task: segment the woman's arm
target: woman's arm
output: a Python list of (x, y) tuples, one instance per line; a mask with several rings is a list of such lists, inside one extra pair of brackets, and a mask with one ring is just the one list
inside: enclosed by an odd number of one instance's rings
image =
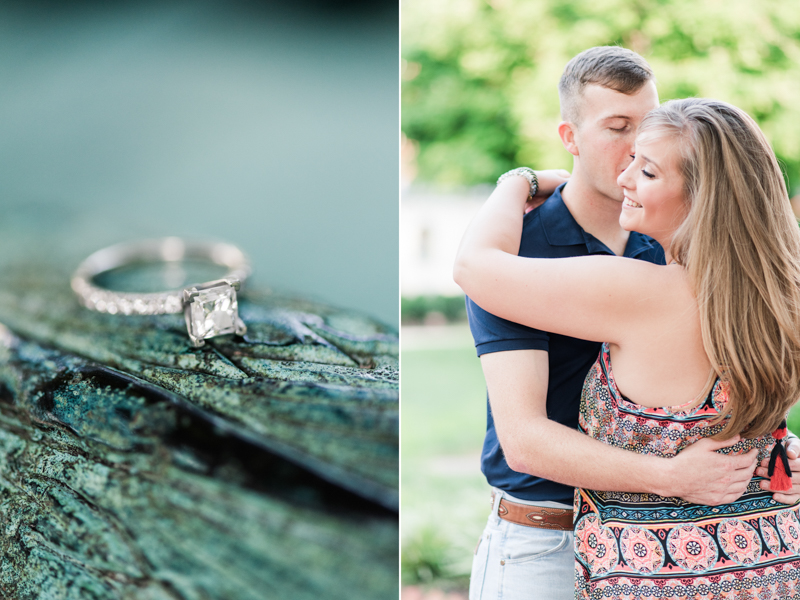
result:
[(662, 311), (670, 312), (669, 295), (672, 287), (670, 280), (682, 276), (679, 270), (669, 269), (633, 259), (604, 256), (593, 256), (559, 259), (532, 259), (518, 256), (528, 184), (523, 177), (509, 177), (497, 187), (470, 225), (461, 242), (454, 268), (454, 279), (471, 299), (487, 311), (506, 319), (543, 330), (595, 341), (620, 342), (651, 316)]

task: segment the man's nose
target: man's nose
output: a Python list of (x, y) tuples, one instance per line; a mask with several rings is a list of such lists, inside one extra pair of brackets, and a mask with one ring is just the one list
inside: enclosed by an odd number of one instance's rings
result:
[(635, 139), (636, 141), (635, 129), (631, 132), (628, 137), (629, 145), (628, 152), (631, 156), (635, 155)]

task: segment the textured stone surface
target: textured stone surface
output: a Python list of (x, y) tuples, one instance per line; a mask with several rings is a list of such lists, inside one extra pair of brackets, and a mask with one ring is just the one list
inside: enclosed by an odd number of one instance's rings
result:
[(66, 269), (47, 264), (0, 267), (0, 556), (0, 591), (5, 598), (259, 599), (264, 598), (389, 598), (397, 596), (398, 412), (397, 338), (394, 332), (363, 316), (305, 301), (247, 290), (239, 298), (239, 312), (249, 329), (243, 339), (232, 335), (210, 339), (203, 348), (192, 348), (182, 315), (140, 316), (97, 314), (79, 306), (69, 289)]

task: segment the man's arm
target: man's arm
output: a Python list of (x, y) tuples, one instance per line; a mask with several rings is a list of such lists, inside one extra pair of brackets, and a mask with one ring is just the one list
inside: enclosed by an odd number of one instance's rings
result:
[(742, 495), (756, 468), (757, 450), (738, 456), (721, 455), (714, 450), (734, 444), (739, 437), (720, 443), (705, 438), (670, 459), (644, 455), (610, 446), (547, 418), (546, 401), (549, 372), (547, 351), (538, 350), (516, 350), (481, 355), (481, 360), (497, 434), (507, 462), (512, 470), (542, 477), (568, 485), (608, 491), (648, 492), (666, 496), (676, 496), (700, 504), (719, 504), (731, 502)]

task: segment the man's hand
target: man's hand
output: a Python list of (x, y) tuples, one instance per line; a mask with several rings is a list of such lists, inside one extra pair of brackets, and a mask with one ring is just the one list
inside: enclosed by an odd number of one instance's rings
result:
[[(785, 443), (790, 469), (792, 473), (792, 489), (784, 492), (775, 492), (772, 497), (778, 502), (786, 504), (793, 504), (800, 500), (800, 439), (791, 433), (786, 439)], [(768, 478), (768, 469), (769, 459), (764, 459), (755, 471), (755, 475), (767, 478), (760, 483), (762, 490), (770, 490), (770, 482)]]
[(676, 496), (693, 503), (708, 505), (717, 505), (733, 502), (743, 494), (753, 476), (757, 461), (758, 452), (754, 449), (745, 454), (732, 456), (718, 453), (719, 449), (731, 446), (740, 441), (741, 437), (737, 436), (729, 440), (721, 441), (704, 438), (686, 448), (673, 458), (669, 459), (669, 467), (664, 474), (663, 488), (667, 493), (658, 492), (666, 496)]
[(528, 212), (542, 204), (556, 189), (560, 185), (568, 180), (570, 176), (570, 172), (562, 169), (556, 170), (539, 170), (535, 171), (538, 182), (538, 188), (536, 196), (526, 204), (525, 212)]

